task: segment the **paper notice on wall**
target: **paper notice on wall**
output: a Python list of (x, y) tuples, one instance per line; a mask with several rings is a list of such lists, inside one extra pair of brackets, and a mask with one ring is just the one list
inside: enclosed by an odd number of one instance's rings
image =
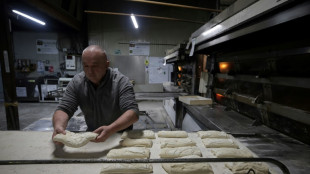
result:
[(150, 51), (150, 43), (148, 42), (132, 42), (134, 41), (130, 42), (129, 47), (129, 55), (144, 55), (148, 56)]
[[(149, 57), (149, 83), (161, 83), (168, 82), (170, 79), (170, 67), (168, 67), (173, 65), (164, 66), (163, 63), (163, 57)], [(172, 70), (172, 67), (171, 68)]]
[(42, 61), (38, 61), (37, 64), (37, 72), (44, 72), (45, 71), (45, 67), (43, 62)]
[(16, 93), (17, 97), (27, 97), (27, 91), (26, 87), (16, 87)]
[(37, 38), (36, 43), (37, 54), (58, 54), (58, 50), (56, 46), (56, 40), (39, 39), (38, 40)]

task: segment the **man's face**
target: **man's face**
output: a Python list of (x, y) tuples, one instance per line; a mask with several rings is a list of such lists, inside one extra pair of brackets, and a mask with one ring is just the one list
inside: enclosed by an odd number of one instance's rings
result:
[(99, 85), (100, 82), (103, 77), (105, 76), (107, 68), (109, 63), (107, 62), (106, 58), (102, 57), (105, 55), (101, 53), (96, 51), (87, 51), (83, 53), (82, 57), (83, 69), (87, 78), (93, 83), (97, 85)]

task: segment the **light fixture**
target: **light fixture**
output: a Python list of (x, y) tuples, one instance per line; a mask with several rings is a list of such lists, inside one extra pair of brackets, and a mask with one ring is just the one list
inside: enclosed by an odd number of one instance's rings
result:
[(132, 13), (131, 15), (131, 19), (133, 23), (135, 28), (137, 29), (138, 28), (138, 24), (134, 15)]
[(28, 15), (16, 10), (12, 10), (13, 12), (24, 17), (29, 19), (42, 25), (45, 25), (45, 22), (42, 21)]

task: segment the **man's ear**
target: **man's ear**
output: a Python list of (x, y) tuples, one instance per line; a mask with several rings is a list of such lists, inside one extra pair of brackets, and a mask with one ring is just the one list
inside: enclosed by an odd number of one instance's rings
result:
[(110, 63), (107, 59), (106, 67), (109, 67), (109, 63)]

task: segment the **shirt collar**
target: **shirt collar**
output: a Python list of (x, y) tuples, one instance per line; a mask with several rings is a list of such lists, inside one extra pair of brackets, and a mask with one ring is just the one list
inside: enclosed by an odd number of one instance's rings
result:
[[(111, 69), (112, 68), (108, 67), (105, 75), (101, 80), (98, 87), (97, 88), (105, 85), (106, 84), (108, 80), (110, 75)], [(84, 77), (86, 81), (94, 86), (95, 86), (86, 76), (84, 71), (84, 73), (85, 77)]]

